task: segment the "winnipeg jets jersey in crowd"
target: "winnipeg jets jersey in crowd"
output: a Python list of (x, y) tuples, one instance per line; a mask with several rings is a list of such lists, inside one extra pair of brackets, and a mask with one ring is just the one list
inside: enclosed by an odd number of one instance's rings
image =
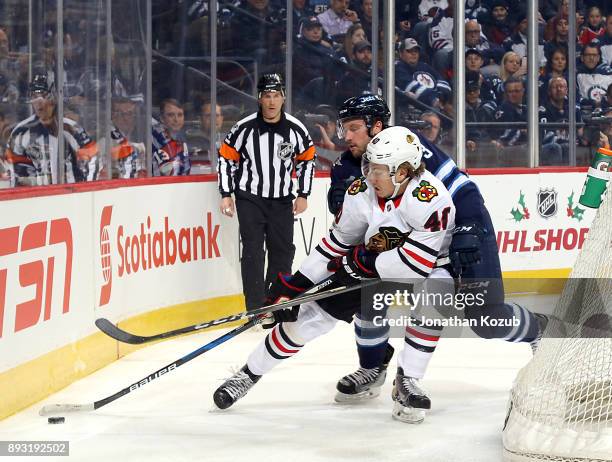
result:
[[(7, 144), (6, 159), (8, 163), (11, 187), (20, 186), (30, 186), (56, 184), (60, 181), (57, 169), (58, 161), (58, 136), (43, 125), (37, 115), (32, 115), (15, 126), (10, 136)], [(71, 183), (96, 180), (100, 172), (100, 167), (97, 144), (90, 137), (83, 128), (71, 119), (64, 118), (63, 123), (64, 149), (64, 157), (63, 161), (66, 183)]]
[(376, 263), (376, 269), (381, 278), (423, 279), (427, 277), (435, 266), (445, 264), (452, 235), (449, 231), (455, 227), (455, 209), (451, 196), (440, 180), (426, 170), (421, 176), (410, 180), (403, 195), (387, 200), (378, 198), (374, 190), (364, 178), (356, 179), (347, 190), (343, 206), (330, 230), (302, 265), (299, 271), (315, 283), (330, 275), (327, 271), (327, 261), (346, 254), (350, 247), (364, 243), (368, 249), (379, 254)]

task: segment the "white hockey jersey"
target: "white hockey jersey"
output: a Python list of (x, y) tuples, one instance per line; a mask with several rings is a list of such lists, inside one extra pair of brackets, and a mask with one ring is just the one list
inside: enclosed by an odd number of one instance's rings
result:
[(342, 209), (337, 215), (334, 224), (316, 248), (301, 265), (300, 272), (316, 284), (332, 274), (326, 269), (329, 260), (346, 254), (350, 247), (364, 243), (368, 249), (379, 253), (376, 263), (376, 269), (381, 278), (421, 279), (427, 277), (435, 266), (439, 266), (447, 260), (449, 247), (452, 236), (451, 232), (455, 225), (455, 209), (451, 196), (441, 181), (426, 170), (422, 175), (410, 181), (403, 195), (391, 200), (379, 199), (374, 190), (363, 178), (355, 180), (347, 191)]

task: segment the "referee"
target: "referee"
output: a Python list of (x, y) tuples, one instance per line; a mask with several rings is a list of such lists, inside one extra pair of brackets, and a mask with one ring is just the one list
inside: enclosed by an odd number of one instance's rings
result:
[[(241, 261), (242, 279), (247, 311), (263, 306), (266, 295), (266, 290), (279, 272), (290, 274), (295, 250), (293, 243), (294, 216), (307, 210), (307, 198), (311, 191), (314, 170), (315, 148), (307, 130), (300, 121), (283, 111), (285, 96), (283, 80), (279, 74), (265, 74), (258, 80), (258, 96), (259, 110), (236, 123), (220, 146), (218, 167), (219, 189), (222, 197), (220, 207), (222, 213), (231, 217), (237, 212), (243, 249)], [(297, 179), (297, 199), (293, 193), (292, 173), (295, 164)], [(267, 252), (268, 265), (264, 280), (264, 241)]]

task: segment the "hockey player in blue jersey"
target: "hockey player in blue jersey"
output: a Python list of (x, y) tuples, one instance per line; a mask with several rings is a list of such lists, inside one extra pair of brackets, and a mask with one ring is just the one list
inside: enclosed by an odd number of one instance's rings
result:
[[(477, 293), (484, 292), (486, 307), (468, 307), (465, 311), (466, 318), (478, 318), (486, 309), (486, 314), (499, 319), (520, 319), (519, 325), (513, 327), (480, 325), (472, 328), (480, 337), (501, 339), (513, 342), (529, 342), (535, 346), (547, 321), (543, 315), (535, 315), (520, 305), (504, 302), (504, 292), (495, 233), (490, 217), (478, 188), (447, 154), (420, 136), (420, 140), (424, 148), (423, 160), (427, 169), (442, 181), (451, 194), (456, 210), (456, 225), (450, 247), (450, 257), (454, 268), (464, 281), (469, 281), (462, 290)], [(335, 214), (341, 209), (347, 182), (360, 176), (361, 157), (369, 141), (389, 124), (390, 112), (385, 101), (377, 95), (363, 95), (347, 99), (339, 110), (338, 121), (339, 136), (348, 144), (348, 150), (341, 155), (332, 168), (328, 203), (330, 211)], [(388, 343), (388, 333), (356, 319), (355, 328), (360, 364), (359, 370), (342, 378), (338, 383), (336, 401), (341, 402), (357, 401), (377, 396), (385, 379), (387, 366), (394, 350)]]

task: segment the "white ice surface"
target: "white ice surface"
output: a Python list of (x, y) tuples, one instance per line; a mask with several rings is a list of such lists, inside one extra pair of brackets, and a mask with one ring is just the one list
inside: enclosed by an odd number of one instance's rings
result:
[[(208, 332), (159, 343), (135, 352), (0, 423), (0, 440), (70, 440), (70, 457), (56, 460), (117, 462), (122, 461), (264, 461), (294, 462), (345, 461), (492, 462), (501, 460), (501, 435), (509, 389), (517, 372), (531, 357), (530, 346), (494, 340), (468, 339), (442, 339), (422, 384), (432, 399), (432, 409), (421, 425), (406, 424), (391, 419), (392, 402), (390, 396), (395, 366), (395, 356), (380, 398), (358, 405), (338, 405), (333, 402), (336, 380), (356, 368), (357, 362), (352, 326), (340, 322), (331, 333), (310, 343), (297, 356), (286, 361), (267, 375), (241, 400), (228, 410), (212, 412), (212, 393), (230, 373), (230, 367), (243, 365), (248, 354), (266, 333), (248, 331), (164, 376), (102, 408), (89, 413), (65, 414), (66, 424), (51, 425), (37, 412), (44, 403), (89, 403), (110, 395), (220, 335), (223, 331)], [(391, 339), (396, 350), (402, 346), (401, 339)]]

